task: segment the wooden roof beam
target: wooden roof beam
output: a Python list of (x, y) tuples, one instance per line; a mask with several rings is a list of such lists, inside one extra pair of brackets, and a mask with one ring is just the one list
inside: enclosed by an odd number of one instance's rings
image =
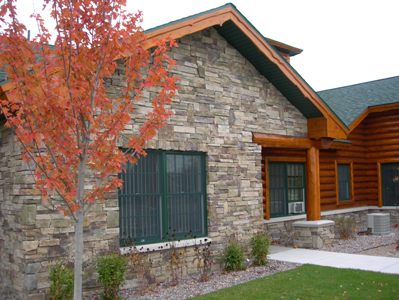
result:
[(324, 117), (319, 117), (317, 118), (309, 118), (307, 121), (308, 133), (308, 137), (314, 139), (328, 138), (335, 139), (347, 139), (347, 133), (341, 129), (336, 123), (331, 121), (331, 120)]
[(315, 143), (311, 139), (307, 138), (288, 136), (270, 134), (258, 133), (253, 133), (253, 142), (254, 142), (266, 148), (275, 148), (298, 149), (308, 149), (312, 147)]
[(337, 140), (329, 138), (323, 138), (319, 140), (314, 140), (309, 138), (301, 137), (288, 136), (272, 134), (258, 133), (253, 133), (253, 142), (260, 145), (265, 148), (277, 148), (305, 150), (309, 149), (313, 147), (319, 149), (346, 149), (351, 147), (351, 142), (346, 140)]

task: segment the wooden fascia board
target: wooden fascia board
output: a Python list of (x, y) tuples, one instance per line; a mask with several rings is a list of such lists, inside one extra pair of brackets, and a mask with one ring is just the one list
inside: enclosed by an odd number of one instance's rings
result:
[(349, 133), (351, 133), (370, 113), (374, 113), (387, 111), (392, 110), (399, 109), (399, 103), (390, 103), (390, 104), (371, 106), (367, 108), (350, 124), (349, 129)]
[(177, 39), (189, 34), (208, 28), (215, 25), (222, 25), (229, 20), (233, 21), (238, 28), (248, 36), (248, 37), (260, 51), (262, 53), (275, 64), (276, 64), (287, 78), (296, 85), (306, 98), (327, 118), (332, 120), (343, 132), (347, 133), (347, 129), (321, 100), (313, 90), (297, 75), (286, 61), (265, 41), (264, 37), (254, 30), (252, 26), (246, 22), (231, 6), (217, 11), (174, 24), (160, 28), (151, 32), (147, 33), (145, 45), (148, 48), (155, 46), (158, 39), (168, 38)]
[(205, 29), (213, 26), (218, 25), (222, 26), (225, 22), (232, 19), (232, 9), (228, 7), (213, 12), (195, 17), (190, 19), (166, 26), (160, 28), (150, 32), (146, 33), (146, 40), (144, 43), (146, 49), (156, 46), (157, 41), (167, 38), (178, 39), (182, 37)]

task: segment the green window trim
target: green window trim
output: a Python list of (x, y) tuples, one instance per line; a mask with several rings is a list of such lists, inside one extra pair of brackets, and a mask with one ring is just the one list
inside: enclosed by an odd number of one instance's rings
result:
[(289, 213), (289, 203), (303, 202), (303, 207), (304, 209), (302, 213), (306, 212), (306, 180), (305, 165), (304, 163), (290, 162), (276, 162), (270, 161), (268, 164), (269, 188), (269, 197), (270, 205), (269, 209), (271, 218), (293, 215), (298, 213)]
[(338, 194), (337, 192), (338, 201), (343, 201), (343, 202), (352, 200), (352, 184), (351, 180), (352, 174), (351, 175), (352, 170), (351, 163), (337, 163), (337, 188)]
[(120, 246), (124, 247), (134, 245), (139, 245), (203, 237), (207, 236), (207, 206), (206, 183), (206, 154), (202, 152), (194, 152), (154, 150), (147, 150), (147, 157), (140, 158), (136, 165), (127, 164), (126, 171), (118, 175), (124, 180), (123, 186), (118, 191), (119, 206)]

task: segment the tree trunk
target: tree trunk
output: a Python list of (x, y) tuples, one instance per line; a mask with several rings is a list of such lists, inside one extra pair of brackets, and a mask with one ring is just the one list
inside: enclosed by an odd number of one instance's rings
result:
[(75, 248), (74, 271), (74, 300), (82, 300), (82, 287), (83, 265), (83, 255), (84, 247), (83, 238), (84, 216), (84, 190), (85, 170), (86, 156), (84, 150), (79, 166), (78, 174), (77, 195), (76, 202), (81, 206), (75, 215), (76, 219), (75, 228)]
[(76, 213), (77, 221), (75, 224), (75, 247), (74, 270), (74, 300), (82, 300), (82, 283), (83, 267), (82, 269), (83, 261), (83, 251), (84, 247), (83, 240), (83, 222), (84, 216), (83, 209), (81, 209)]

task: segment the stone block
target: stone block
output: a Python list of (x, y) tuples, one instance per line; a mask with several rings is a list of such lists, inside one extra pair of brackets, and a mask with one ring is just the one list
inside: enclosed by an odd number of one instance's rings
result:
[(31, 204), (31, 205), (26, 204), (22, 206), (20, 211), (18, 214), (18, 222), (23, 225), (34, 225), (36, 222), (36, 216), (37, 210), (36, 205)]
[(58, 239), (46, 239), (48, 240), (43, 240), (39, 241), (39, 246), (42, 247), (55, 246), (60, 244), (60, 240)]
[(46, 300), (46, 297), (44, 293), (34, 293), (36, 294), (32, 294), (28, 295), (27, 300)]
[(28, 274), (34, 274), (38, 273), (41, 267), (41, 263), (37, 262), (33, 263), (28, 263), (25, 268), (25, 273)]
[(107, 211), (107, 218), (106, 216), (107, 224), (107, 228), (112, 228), (119, 227), (119, 211)]
[(37, 287), (37, 278), (35, 274), (27, 274), (29, 275), (25, 275), (24, 282), (25, 287), (27, 291), (31, 291), (36, 289)]
[(39, 244), (39, 241), (23, 241), (22, 244), (22, 249), (27, 252), (32, 251), (37, 249)]
[(51, 225), (55, 227), (56, 228), (64, 228), (70, 226), (70, 221), (66, 219), (56, 219), (52, 221)]

